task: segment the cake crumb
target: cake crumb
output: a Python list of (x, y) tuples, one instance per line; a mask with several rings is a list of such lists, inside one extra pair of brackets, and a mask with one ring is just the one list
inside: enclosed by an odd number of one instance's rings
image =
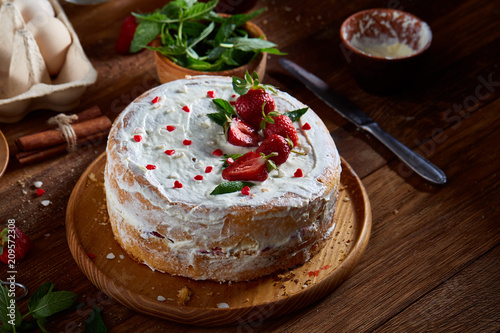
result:
[(35, 180), (34, 185), (36, 188), (42, 188), (40, 187), (44, 184), (40, 181), (36, 181)]
[(50, 200), (44, 200), (40, 202), (42, 203), (41, 204), (44, 206), (48, 206), (51, 202)]
[(166, 298), (160, 295), (157, 297), (157, 300), (161, 302), (165, 302), (166, 300)]
[(219, 303), (217, 305), (218, 308), (229, 308), (229, 305), (227, 303), (223, 302)]
[(94, 173), (90, 173), (88, 176), (88, 179), (93, 182), (97, 182), (97, 179)]
[(346, 202), (350, 201), (350, 198), (349, 197), (345, 197), (344, 196), (343, 201)]
[(278, 278), (282, 281), (287, 281), (292, 280), (295, 276), (296, 275), (292, 272), (288, 272), (285, 274), (278, 274)]
[(178, 298), (177, 303), (184, 306), (191, 298), (191, 296), (193, 292), (190, 288), (185, 285), (180, 289), (178, 291)]
[(213, 296), (214, 294), (212, 291), (210, 292), (209, 293), (208, 291), (207, 296)]
[(110, 260), (115, 259), (115, 255), (112, 253), (110, 253), (105, 257)]
[(394, 215), (396, 215), (400, 212), (399, 211), (398, 209), (394, 209), (393, 212)]

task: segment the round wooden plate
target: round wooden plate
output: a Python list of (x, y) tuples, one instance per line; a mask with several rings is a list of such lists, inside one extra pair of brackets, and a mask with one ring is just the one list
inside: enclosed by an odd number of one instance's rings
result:
[(9, 158), (9, 148), (8, 143), (5, 137), (1, 131), (0, 132), (0, 177), (2, 176), (6, 169), (8, 164)]
[[(207, 281), (197, 281), (158, 272), (131, 259), (114, 239), (107, 215), (103, 182), (103, 174), (106, 158), (104, 153), (94, 161), (83, 174), (73, 190), (67, 208), (66, 223), (68, 243), (73, 256), (80, 268), (95, 285), (109, 296), (131, 309), (147, 314), (191, 325), (217, 326), (231, 324), (254, 325), (271, 316), (278, 316), (301, 308), (327, 295), (346, 278), (358, 262), (366, 247), (371, 229), (371, 209), (365, 189), (350, 166), (342, 159), (341, 192), (340, 190), (335, 218), (336, 227), (325, 248), (304, 265), (270, 275), (250, 282), (222, 283)], [(178, 291), (186, 287), (193, 291), (190, 300), (183, 304)]]

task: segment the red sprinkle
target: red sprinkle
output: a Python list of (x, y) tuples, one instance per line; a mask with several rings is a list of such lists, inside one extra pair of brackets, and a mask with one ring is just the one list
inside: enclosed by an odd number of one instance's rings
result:
[(326, 270), (332, 267), (331, 265), (326, 265), (322, 267), (321, 266), (321, 270)]
[(46, 192), (42, 189), (40, 188), (38, 188), (36, 194), (37, 192), (37, 196), (40, 196)]
[(232, 104), (233, 106), (237, 103), (235, 101), (231, 101), (229, 102), (231, 106)]
[(156, 169), (156, 166), (151, 164), (149, 164), (145, 167), (149, 170), (153, 170)]
[(183, 186), (183, 184), (176, 180), (174, 183), (174, 188), (182, 188)]
[(190, 110), (188, 106), (185, 106), (181, 109), (186, 112), (190, 112)]
[(133, 137), (136, 142), (141, 142), (142, 140), (142, 136), (138, 135), (134, 135), (134, 137)]
[(160, 100), (158, 96), (157, 96), (152, 100), (152, 104), (157, 104), (155, 103), (159, 102), (159, 100)]
[(295, 177), (303, 177), (303, 171), (299, 168), (295, 171), (294, 176)]
[(249, 195), (250, 193), (250, 188), (249, 186), (245, 186), (241, 191), (242, 194), (245, 195)]
[(94, 259), (95, 257), (96, 256), (92, 253), (89, 253), (87, 254), (90, 259)]
[(191, 145), (192, 143), (192, 141), (190, 140), (185, 139), (184, 141), (183, 139), (183, 144), (186, 145)]
[(207, 166), (205, 170), (205, 173), (210, 173), (213, 169), (213, 167), (211, 166)]
[(166, 127), (167, 131), (171, 132), (175, 130), (176, 128), (176, 127), (171, 125), (167, 125)]
[(203, 180), (203, 176), (201, 175), (196, 175), (194, 178), (194, 179), (199, 181)]
[(309, 277), (318, 276), (319, 276), (320, 271), (318, 270), (314, 271), (309, 271), (308, 274)]
[(311, 125), (309, 123), (305, 123), (302, 127), (303, 130), (309, 130), (311, 129)]
[(233, 93), (232, 98), (235, 98), (237, 96), (234, 94)]
[(225, 161), (229, 164), (230, 164), (234, 163), (234, 159), (230, 157)]
[(215, 98), (215, 94), (216, 95), (214, 91), (208, 91), (207, 94), (207, 96), (211, 98)]
[(175, 154), (175, 150), (166, 150), (165, 153), (166, 154), (170, 156), (174, 155)]
[(223, 151), (221, 149), (217, 149), (213, 151), (213, 155), (217, 156), (221, 156), (223, 155)]

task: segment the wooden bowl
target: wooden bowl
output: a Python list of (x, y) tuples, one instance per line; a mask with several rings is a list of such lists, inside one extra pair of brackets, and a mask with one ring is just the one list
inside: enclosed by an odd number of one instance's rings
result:
[(408, 86), (418, 74), (421, 69), (426, 52), (431, 45), (432, 33), (428, 25), (423, 21), (411, 14), (399, 10), (378, 8), (361, 11), (352, 15), (343, 22), (340, 31), (344, 54), (351, 72), (361, 87), (367, 90), (382, 93), (396, 91)]
[[(232, 69), (221, 71), (198, 71), (179, 66), (155, 50), (155, 60), (158, 77), (161, 83), (165, 83), (179, 79), (183, 79), (187, 76), (207, 75), (244, 77), (245, 72), (248, 71), (251, 75), (254, 71), (258, 74), (261, 81), (263, 80), (265, 73), (267, 61), (267, 53), (261, 53), (248, 64)], [(263, 31), (256, 25), (247, 21), (243, 27), (248, 32), (249, 36), (255, 38), (263, 36), (266, 39)], [(152, 45), (156, 47), (160, 46), (160, 40), (154, 40)], [(222, 16), (225, 14), (219, 14)]]

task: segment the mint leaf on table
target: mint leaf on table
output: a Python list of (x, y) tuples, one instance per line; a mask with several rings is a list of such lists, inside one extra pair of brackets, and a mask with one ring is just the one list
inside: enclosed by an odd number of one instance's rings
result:
[[(7, 332), (16, 330), (14, 329), (21, 324), (21, 316), (19, 310), (15, 301), (15, 295), (13, 295), (7, 287), (2, 284), (0, 284), (0, 320), (2, 323), (4, 328)], [(13, 315), (9, 312), (11, 308), (15, 309)], [(2, 282), (0, 279), (0, 283)]]
[(226, 181), (228, 182), (223, 182), (218, 185), (210, 194), (211, 195), (216, 195), (229, 193), (241, 191), (245, 186), (253, 187), (251, 186), (255, 185), (255, 184), (251, 182), (235, 181)]
[(107, 329), (103, 321), (98, 307), (94, 306), (85, 323), (85, 328), (84, 332), (87, 333), (106, 333)]
[(28, 302), (28, 309), (32, 312), (35, 306), (39, 303), (40, 299), (44, 297), (46, 295), (52, 292), (54, 286), (52, 282), (47, 282), (43, 284), (42, 284), (37, 290), (30, 298)]
[(298, 121), (301, 117), (303, 115), (308, 111), (308, 107), (307, 107), (305, 108), (304, 108), (287, 112), (284, 113), (284, 115), (288, 116), (291, 120), (293, 122)]
[(75, 302), (76, 298), (76, 294), (68, 291), (58, 291), (49, 293), (42, 297), (37, 303), (31, 310), (33, 317), (37, 319), (47, 317), (64, 310), (68, 309)]

